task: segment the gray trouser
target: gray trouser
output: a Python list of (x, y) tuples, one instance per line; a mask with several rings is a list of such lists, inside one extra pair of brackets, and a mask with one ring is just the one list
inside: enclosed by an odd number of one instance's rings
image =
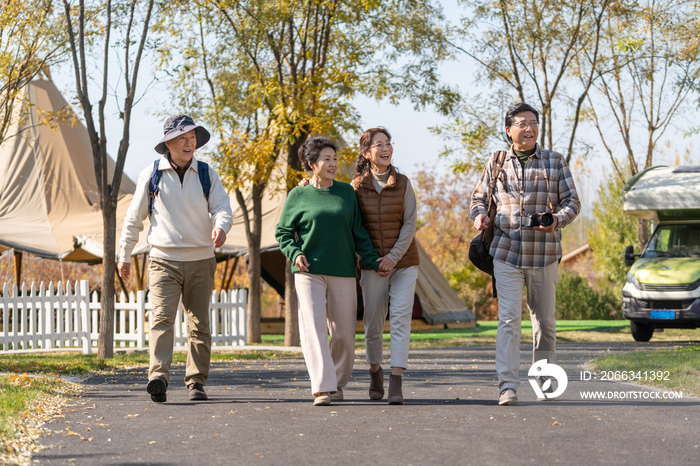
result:
[(527, 303), (531, 318), (533, 330), (533, 362), (544, 359), (549, 363), (556, 363), (556, 334), (555, 315), (556, 293), (559, 264), (555, 262), (543, 268), (531, 269), (518, 268), (494, 259), (494, 273), (498, 294), (498, 314), (499, 320), (497, 332), (496, 355), (496, 369), (499, 381), (499, 390), (510, 388), (517, 391), (519, 380), (522, 300), (524, 285), (527, 289)]
[(417, 265), (405, 268), (395, 268), (387, 277), (380, 277), (378, 273), (371, 270), (361, 270), (361, 282), (364, 310), (363, 324), (365, 328), (366, 360), (371, 364), (381, 363), (383, 359), (383, 337), (384, 325), (388, 311), (390, 316), (391, 354), (391, 367), (407, 368), (413, 307), (418, 269)]
[(178, 305), (181, 297), (187, 318), (188, 350), (185, 384), (199, 383), (205, 384), (208, 378), (211, 350), (211, 341), (209, 307), (213, 287), (216, 264), (215, 258), (188, 262), (180, 262), (151, 257), (149, 264), (149, 272), (150, 301), (152, 305), (150, 320), (149, 344), (150, 352), (149, 380), (157, 376), (163, 376), (169, 382), (174, 340), (174, 327)]

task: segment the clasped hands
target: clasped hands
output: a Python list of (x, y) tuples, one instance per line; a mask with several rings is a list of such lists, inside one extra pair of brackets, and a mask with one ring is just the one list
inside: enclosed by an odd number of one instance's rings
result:
[[(378, 273), (381, 277), (385, 277), (389, 275), (395, 266), (395, 265), (391, 260), (386, 257), (383, 257), (376, 260), (380, 263), (378, 269)], [(308, 272), (309, 263), (307, 259), (304, 254), (299, 254), (295, 259), (294, 264), (297, 269), (301, 272)]]

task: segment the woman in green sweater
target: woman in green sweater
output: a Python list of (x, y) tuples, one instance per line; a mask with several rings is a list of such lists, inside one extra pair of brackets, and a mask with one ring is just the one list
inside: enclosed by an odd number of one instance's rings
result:
[(365, 265), (376, 271), (381, 260), (363, 224), (355, 192), (350, 184), (334, 181), (338, 165), (335, 144), (329, 138), (316, 137), (308, 141), (298, 152), (305, 169), (314, 172), (308, 185), (294, 188), (287, 197), (276, 232), (276, 238), (284, 255), (292, 262), (299, 305), (299, 324), (302, 349), (311, 381), (314, 405), (330, 405), (332, 400), (343, 400), (342, 388), (347, 385), (353, 369), (357, 298), (356, 293), (356, 253)]

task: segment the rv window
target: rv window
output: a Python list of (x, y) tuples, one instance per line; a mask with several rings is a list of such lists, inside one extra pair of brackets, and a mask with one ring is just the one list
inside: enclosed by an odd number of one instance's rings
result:
[(700, 257), (700, 225), (667, 225), (658, 227), (654, 232), (643, 255), (644, 258), (667, 257)]

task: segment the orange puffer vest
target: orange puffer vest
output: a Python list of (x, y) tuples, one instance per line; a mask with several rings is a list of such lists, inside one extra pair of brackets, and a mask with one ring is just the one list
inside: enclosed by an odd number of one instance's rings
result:
[[(378, 253), (382, 257), (388, 254), (398, 239), (403, 222), (404, 199), (408, 178), (402, 174), (398, 174), (392, 164), (386, 186), (382, 189), (381, 194), (377, 193), (372, 181), (372, 176), (368, 168), (364, 173), (353, 180), (353, 186), (356, 192), (364, 224)], [(398, 268), (404, 268), (420, 264), (417, 246), (414, 238), (405, 254), (394, 267)], [(362, 263), (360, 268), (367, 269)]]

